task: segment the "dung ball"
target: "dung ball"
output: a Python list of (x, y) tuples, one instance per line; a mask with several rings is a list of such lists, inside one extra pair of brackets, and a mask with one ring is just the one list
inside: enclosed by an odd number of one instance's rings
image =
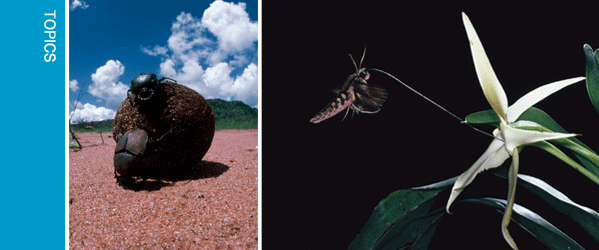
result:
[[(113, 137), (117, 142), (129, 131), (135, 129), (144, 130), (147, 134), (147, 144), (145, 152), (140, 156), (142, 164), (136, 164), (136, 169), (126, 172), (132, 176), (143, 176), (145, 172), (155, 169), (172, 169), (188, 167), (198, 165), (210, 147), (215, 133), (215, 117), (209, 104), (199, 93), (185, 86), (173, 82), (167, 81), (156, 86), (150, 98), (136, 98), (135, 94), (130, 94), (120, 105), (115, 115), (113, 131)], [(117, 171), (115, 164), (115, 176)]]

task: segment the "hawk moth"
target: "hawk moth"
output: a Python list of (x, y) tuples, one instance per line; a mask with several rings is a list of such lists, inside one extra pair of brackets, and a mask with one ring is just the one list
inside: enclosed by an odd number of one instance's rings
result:
[(388, 92), (385, 87), (366, 83), (370, 76), (370, 75), (366, 68), (361, 68), (362, 63), (366, 51), (366, 47), (358, 68), (350, 54), (350, 57), (357, 71), (348, 77), (343, 85), (334, 90), (336, 97), (309, 121), (313, 123), (318, 123), (336, 115), (347, 108), (346, 116), (350, 109), (355, 113), (368, 113), (370, 114), (379, 112), (382, 105), (387, 98)]

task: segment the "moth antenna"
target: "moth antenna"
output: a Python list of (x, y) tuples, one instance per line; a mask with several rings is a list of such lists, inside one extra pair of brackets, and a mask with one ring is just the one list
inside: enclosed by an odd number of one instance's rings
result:
[(360, 61), (360, 69), (362, 64), (362, 63), (365, 56), (366, 49), (366, 45), (365, 45), (362, 57)]
[(351, 59), (353, 64), (354, 64), (356, 71), (357, 73), (359, 70), (351, 54), (347, 54), (350, 56), (350, 60)]

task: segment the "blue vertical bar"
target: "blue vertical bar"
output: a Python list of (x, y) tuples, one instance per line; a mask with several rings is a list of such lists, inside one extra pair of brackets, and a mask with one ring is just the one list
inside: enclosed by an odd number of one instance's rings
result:
[(0, 17), (3, 29), (3, 34), (0, 40), (2, 51), (1, 82), (3, 96), (0, 100), (1, 113), (0, 140), (4, 145), (2, 151), (2, 181), (0, 181), (1, 202), (0, 215), (4, 230), (0, 237), (0, 249), (66, 249), (65, 240), (65, 165), (66, 148), (65, 143), (65, 59), (65, 1), (56, 0), (42, 1), (33, 1), (4, 1), (2, 6), (5, 11)]

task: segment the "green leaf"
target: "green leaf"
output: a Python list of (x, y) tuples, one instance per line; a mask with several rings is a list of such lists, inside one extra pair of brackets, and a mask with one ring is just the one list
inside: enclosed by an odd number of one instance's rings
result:
[[(455, 177), (450, 179), (425, 186), (396, 191), (380, 202), (371, 215), (365, 226), (350, 245), (348, 249), (409, 249), (414, 250), (427, 249), (431, 239), (442, 217), (446, 214), (443, 207), (431, 212), (431, 207), (438, 197), (438, 194), (452, 186), (457, 178)], [(599, 242), (599, 214), (593, 210), (575, 203), (566, 196), (543, 181), (531, 176), (518, 174), (518, 185), (531, 191), (557, 210), (570, 218), (579, 225)], [(517, 204), (512, 215), (512, 219), (522, 226), (528, 232), (544, 244), (553, 249), (569, 249), (581, 249), (579, 245), (544, 219)], [(465, 201), (471, 203), (477, 203), (493, 207), (502, 213), (505, 209), (505, 201), (487, 198)], [(487, 171), (499, 177), (507, 178), (507, 171), (504, 167)]]
[[(514, 204), (512, 219), (518, 225), (531, 234), (531, 235), (551, 249), (559, 250), (566, 249), (585, 249), (564, 233), (547, 221), (535, 213), (517, 204)], [(501, 199), (491, 198), (478, 198), (476, 199), (471, 199), (458, 201), (457, 203), (465, 203), (485, 205), (493, 208), (500, 213), (504, 212), (506, 205), (506, 201)]]
[(430, 212), (431, 207), (442, 191), (451, 187), (457, 178), (455, 177), (450, 179), (426, 186), (400, 190), (393, 192), (379, 203), (360, 232), (352, 242), (348, 249), (385, 249), (386, 247), (395, 249), (405, 246), (411, 246), (415, 249), (426, 249), (434, 231), (445, 211), (440, 209)]
[(442, 216), (446, 214), (444, 209), (441, 208), (419, 217), (414, 217), (414, 219), (408, 220), (403, 223), (396, 223), (389, 227), (387, 232), (379, 239), (376, 245), (373, 249), (380, 249), (384, 250), (389, 249), (399, 249), (422, 250), (426, 250), (439, 223)]
[(599, 177), (595, 175), (579, 164), (552, 144), (548, 142), (542, 141), (543, 142), (538, 142), (530, 145), (532, 145), (538, 147), (552, 154), (563, 161), (567, 164), (573, 167), (584, 175), (592, 181), (599, 185)]
[[(578, 224), (582, 228), (592, 236), (595, 240), (599, 242), (599, 213), (587, 207), (585, 207), (574, 202), (565, 195), (542, 180), (535, 177), (523, 174), (518, 174), (518, 185), (527, 189), (541, 198), (558, 211), (569, 217)], [(491, 173), (495, 175), (507, 179), (507, 170), (503, 168), (499, 168)]]
[[(466, 123), (475, 124), (489, 124), (498, 127), (500, 121), (494, 110), (490, 109), (488, 110), (481, 111), (468, 115), (465, 119)], [(525, 113), (527, 112), (526, 110)]]
[(585, 55), (586, 61), (586, 74), (587, 88), (588, 94), (593, 105), (597, 112), (599, 112), (599, 54), (596, 50), (594, 54), (590, 45), (586, 44), (583, 47)]
[(442, 190), (453, 185), (454, 184), (458, 177), (454, 177), (449, 179), (435, 183), (419, 187), (410, 188), (413, 190)]

